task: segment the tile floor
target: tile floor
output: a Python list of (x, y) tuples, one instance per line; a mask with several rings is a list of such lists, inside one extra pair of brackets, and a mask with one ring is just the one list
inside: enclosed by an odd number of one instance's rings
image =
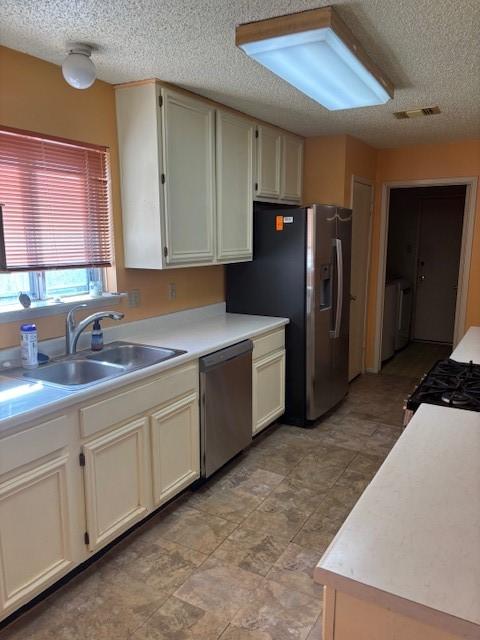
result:
[(381, 371), (382, 374), (419, 378), (428, 371), (438, 360), (448, 358), (452, 351), (452, 345), (434, 343), (412, 342), (406, 347), (400, 351), (392, 358), (386, 362)]
[(311, 580), (314, 566), (401, 433), (402, 402), (416, 381), (405, 377), (364, 375), (352, 383), (349, 396), (337, 410), (310, 430), (280, 425), (272, 427), (254, 441), (254, 445), (198, 490), (186, 493), (109, 552), (104, 557), (0, 633), (0, 640), (231, 640), (321, 640), (321, 587)]

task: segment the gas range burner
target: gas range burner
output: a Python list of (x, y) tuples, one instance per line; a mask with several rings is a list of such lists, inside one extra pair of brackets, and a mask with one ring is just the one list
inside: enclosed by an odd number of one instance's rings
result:
[(451, 406), (464, 407), (469, 403), (469, 399), (467, 395), (453, 391), (444, 393), (441, 397), (441, 400), (445, 403)]
[(472, 363), (462, 363), (448, 359), (438, 361), (424, 377), (411, 396), (407, 399), (406, 409), (411, 415), (421, 403), (460, 408), (475, 411), (480, 411), (480, 366)]

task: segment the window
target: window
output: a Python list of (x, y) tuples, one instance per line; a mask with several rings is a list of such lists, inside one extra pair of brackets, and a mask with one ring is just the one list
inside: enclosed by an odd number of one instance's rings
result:
[[(111, 222), (109, 192), (109, 154), (106, 148), (0, 127), (0, 270), (14, 272), (74, 268), (78, 274), (72, 275), (68, 284), (56, 273), (45, 277), (46, 286), (53, 290), (85, 286), (85, 273), (79, 274), (83, 270), (112, 264)], [(9, 287), (15, 286), (10, 279)]]
[(59, 298), (63, 300), (71, 296), (77, 296), (89, 293), (91, 282), (99, 282), (103, 289), (103, 270), (96, 268), (83, 268), (81, 269), (72, 269), (35, 272), (0, 273), (0, 308), (19, 304), (18, 298), (20, 293), (27, 293), (33, 301), (50, 301)]

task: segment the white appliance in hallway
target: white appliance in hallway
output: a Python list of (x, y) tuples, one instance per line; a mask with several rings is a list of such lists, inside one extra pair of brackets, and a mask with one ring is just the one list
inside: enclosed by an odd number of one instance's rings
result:
[(395, 350), (399, 350), (405, 347), (408, 343), (410, 339), (411, 329), (411, 322), (413, 298), (413, 291), (411, 283), (407, 279), (401, 278), (395, 281), (397, 290), (396, 299), (396, 312), (395, 341)]
[(382, 336), (382, 362), (393, 356), (395, 352), (403, 348), (409, 343), (411, 334), (411, 320), (412, 314), (413, 292), (411, 283), (406, 278), (395, 278), (386, 283), (384, 301), (383, 331)]
[(383, 363), (394, 355), (395, 351), (396, 326), (397, 322), (396, 314), (397, 306), (397, 285), (395, 281), (391, 281), (386, 283), (385, 287), (384, 302), (383, 324), (382, 333), (382, 344), (381, 359)]

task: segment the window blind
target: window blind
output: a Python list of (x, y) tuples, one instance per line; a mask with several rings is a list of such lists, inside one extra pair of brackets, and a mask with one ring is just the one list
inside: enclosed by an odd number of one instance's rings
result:
[(1, 206), (0, 235), (0, 269), (8, 271), (37, 270), (94, 266), (109, 266), (112, 262), (112, 250), (109, 175), (109, 156), (107, 148), (0, 127), (0, 202)]

